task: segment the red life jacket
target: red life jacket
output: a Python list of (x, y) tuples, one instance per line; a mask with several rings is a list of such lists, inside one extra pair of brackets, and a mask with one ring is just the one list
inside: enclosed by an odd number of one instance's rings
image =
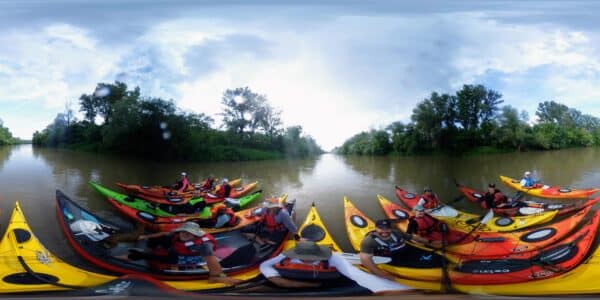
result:
[(274, 214), (269, 214), (268, 212), (263, 215), (259, 221), (261, 226), (265, 229), (270, 232), (280, 231), (284, 229), (285, 225), (276, 222), (275, 217), (281, 210), (281, 208), (280, 208), (276, 210)]
[(216, 195), (223, 198), (225, 197), (229, 197), (231, 189), (231, 187), (229, 184), (225, 183), (223, 184), (221, 184), (220, 189), (216, 191)]
[(431, 195), (424, 194), (420, 197), (425, 200), (423, 207), (427, 209), (432, 209), (437, 207), (441, 204), (440, 203), (436, 195), (432, 193)]
[(181, 181), (181, 185), (179, 189), (178, 188), (178, 192), (182, 192), (187, 190), (190, 186), (189, 181), (185, 176)]
[(493, 200), (496, 208), (499, 205), (507, 202), (507, 197), (500, 192), (499, 190), (496, 190), (494, 191)]
[(286, 257), (278, 263), (274, 265), (274, 267), (282, 277), (299, 280), (333, 280), (342, 277), (335, 267), (329, 265), (329, 260), (323, 260), (316, 264), (309, 264), (294, 262), (292, 262), (292, 259)]
[(438, 222), (437, 220), (428, 215), (424, 215), (423, 217), (411, 217), (410, 220), (412, 220), (416, 223), (418, 228), (417, 230), (417, 234), (421, 236), (429, 236), (432, 232), (437, 231), (436, 229)]
[[(227, 208), (225, 212), (225, 214), (230, 216), (230, 219), (227, 224), (229, 226), (234, 226), (238, 224), (239, 223), (239, 219), (235, 214), (235, 213), (231, 208)], [(217, 222), (217, 218), (222, 214), (217, 213), (213, 214), (211, 220), (214, 224), (215, 223)]]
[(206, 190), (212, 190), (213, 186), (214, 180), (213, 178), (208, 178), (202, 183), (201, 188), (201, 189)]
[(176, 235), (173, 236), (172, 241), (171, 248), (177, 255), (186, 256), (193, 256), (197, 255), (190, 249), (193, 245), (194, 246), (200, 245), (207, 242), (212, 243), (213, 251), (216, 247), (217, 243), (213, 236), (209, 234), (206, 234), (201, 237), (195, 237), (193, 240), (185, 242), (180, 240)]

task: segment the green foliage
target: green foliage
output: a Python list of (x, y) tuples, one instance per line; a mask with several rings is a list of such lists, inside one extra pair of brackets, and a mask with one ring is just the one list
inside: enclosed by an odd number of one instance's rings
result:
[(412, 113), (410, 123), (394, 122), (385, 128), (386, 136), (375, 131), (358, 133), (346, 141), (336, 152), (343, 154), (376, 155), (384, 155), (390, 153), (436, 153), (440, 152), (461, 153), (490, 153), (516, 150), (539, 149), (546, 150), (570, 147), (600, 146), (600, 119), (553, 101), (548, 101), (540, 103), (536, 112), (539, 121), (533, 127), (528, 124), (529, 118), (526, 112), (521, 112), (510, 106), (498, 107), (503, 102), (501, 94), (480, 85), (464, 85), (455, 95), (432, 93), (429, 97), (417, 104)]
[(0, 118), (0, 146), (14, 144), (18, 142), (18, 140), (13, 137), (12, 134), (9, 129), (3, 126), (4, 125), (2, 120)]
[[(214, 120), (205, 114), (187, 113), (178, 108), (173, 101), (156, 98), (141, 98), (138, 87), (131, 92), (124, 83), (118, 82), (114, 84), (99, 83), (94, 93), (79, 97), (80, 111), (84, 112), (85, 120), (78, 122), (73, 119), (71, 110), (67, 107), (65, 113), (58, 114), (53, 123), (40, 132), (34, 134), (33, 144), (44, 146), (57, 146), (89, 151), (104, 151), (139, 156), (154, 159), (168, 159), (206, 161), (227, 161), (277, 159), (288, 157), (306, 157), (323, 153), (312, 137), (302, 135), (301, 127), (293, 127), (290, 132), (284, 132), (281, 126), (280, 111), (273, 109), (267, 102), (266, 97), (253, 93), (248, 87), (225, 91), (224, 99), (224, 123), (229, 130), (222, 131), (211, 128)], [(97, 119), (102, 119), (102, 124), (96, 124)]]

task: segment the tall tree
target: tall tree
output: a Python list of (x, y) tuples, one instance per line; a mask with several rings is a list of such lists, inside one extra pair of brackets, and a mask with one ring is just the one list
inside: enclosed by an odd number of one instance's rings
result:
[(256, 111), (257, 103), (262, 100), (259, 95), (251, 91), (247, 86), (243, 88), (229, 89), (225, 91), (222, 99), (222, 103), (225, 107), (223, 111), (220, 115), (223, 116), (223, 125), (229, 130), (238, 135), (242, 136), (251, 125), (253, 113)]

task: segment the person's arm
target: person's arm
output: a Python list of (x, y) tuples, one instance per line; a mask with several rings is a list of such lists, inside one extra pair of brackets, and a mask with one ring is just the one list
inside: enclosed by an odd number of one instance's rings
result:
[(287, 228), (289, 232), (295, 235), (297, 234), (298, 230), (297, 226), (294, 223), (291, 218), (291, 217), (287, 211), (282, 209), (283, 210), (280, 210), (276, 217), (279, 220), (275, 220), (279, 222), (280, 222)]
[(230, 216), (226, 214), (223, 214), (218, 217), (216, 222), (214, 226), (212, 227), (216, 228), (220, 228), (224, 226), (229, 222), (231, 218)]
[(369, 270), (369, 272), (379, 277), (383, 278), (394, 281), (394, 276), (391, 274), (383, 270), (379, 269), (372, 259), (373, 255), (361, 252), (359, 255), (361, 262), (361, 264)]

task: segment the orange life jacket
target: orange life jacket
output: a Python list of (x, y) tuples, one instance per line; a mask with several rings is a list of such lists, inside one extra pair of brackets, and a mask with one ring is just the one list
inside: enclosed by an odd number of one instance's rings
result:
[[(224, 214), (229, 215), (230, 217), (230, 219), (227, 224), (229, 226), (234, 226), (238, 224), (239, 223), (238, 218), (235, 214), (235, 213), (231, 208), (227, 208)], [(220, 215), (222, 215), (217, 212), (212, 215), (212, 222), (215, 223), (217, 222), (217, 219)]]
[(280, 212), (281, 208), (279, 208), (272, 214), (268, 213), (268, 212), (263, 215), (259, 221), (261, 226), (266, 230), (270, 232), (280, 231), (284, 229), (286, 225), (278, 223), (277, 223), (275, 219), (275, 216)]

